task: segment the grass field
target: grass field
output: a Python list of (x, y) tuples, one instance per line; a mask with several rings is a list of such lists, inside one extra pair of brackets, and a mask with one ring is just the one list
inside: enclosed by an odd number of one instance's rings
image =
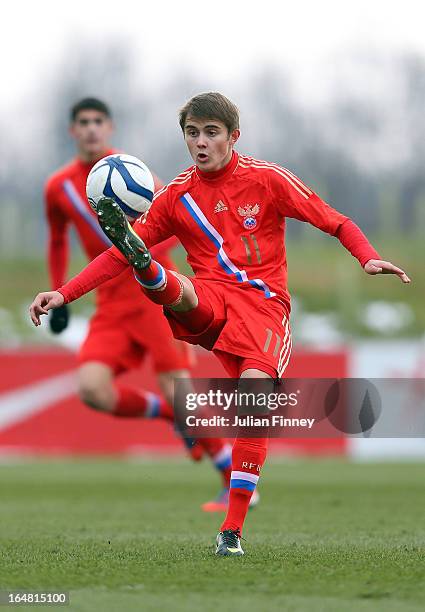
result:
[(43, 462), (0, 465), (1, 504), (0, 509), (0, 588), (64, 589), (70, 590), (71, 605), (65, 609), (88, 611), (172, 610), (183, 611), (283, 611), (411, 611), (425, 609), (425, 508), (424, 466), (416, 464), (351, 464), (335, 461), (305, 462), (270, 462), (264, 470), (261, 506), (250, 514), (244, 535), (244, 558), (215, 558), (212, 545), (219, 523), (219, 516), (202, 514), (198, 507), (215, 489), (218, 480), (206, 464), (195, 465), (180, 459), (173, 461), (124, 462), (111, 460)]

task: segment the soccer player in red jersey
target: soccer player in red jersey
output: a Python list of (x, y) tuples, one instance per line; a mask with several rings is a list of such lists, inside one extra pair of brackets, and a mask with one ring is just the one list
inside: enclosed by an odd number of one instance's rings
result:
[[(211, 92), (194, 96), (180, 111), (180, 123), (188, 149), (195, 164), (157, 193), (151, 208), (131, 229), (114, 200), (106, 199), (98, 204), (99, 222), (115, 244), (59, 291), (40, 293), (29, 308), (34, 325), (40, 325), (40, 314), (76, 299), (108, 278), (116, 277), (131, 262), (138, 282), (152, 301), (162, 305), (175, 337), (212, 349), (232, 377), (269, 381), (271, 388), (275, 379), (281, 377), (287, 365), (291, 350), (291, 337), (289, 324), (290, 298), (287, 288), (287, 272), (284, 239), (286, 217), (308, 222), (339, 240), (369, 274), (395, 274), (405, 283), (411, 282), (403, 270), (381, 259), (356, 224), (326, 203), (289, 170), (274, 164), (236, 153), (233, 148), (240, 135), (238, 108), (222, 94)], [(239, 539), (250, 501), (267, 453), (267, 438), (252, 438), (241, 435), (236, 438), (232, 452), (232, 475), (228, 510), (217, 539), (216, 555), (243, 555)], [(185, 248), (195, 275), (192, 280), (167, 269), (154, 259), (148, 249), (173, 235), (177, 236)], [(271, 336), (279, 339), (279, 344), (270, 341)]]
[[(174, 419), (172, 406), (175, 377), (189, 377), (190, 357), (187, 344), (174, 339), (161, 308), (142, 294), (129, 268), (123, 275), (100, 286), (97, 292), (96, 311), (90, 323), (90, 330), (78, 354), (79, 369), (78, 373), (80, 398), (89, 407), (119, 417), (131, 417), (164, 418), (172, 423)], [(96, 215), (89, 205), (86, 196), (86, 181), (91, 168), (101, 158), (115, 152), (108, 143), (113, 129), (110, 110), (104, 102), (94, 98), (85, 98), (71, 108), (70, 132), (75, 141), (78, 153), (75, 159), (48, 179), (45, 189), (46, 213), (49, 231), (48, 246), (48, 264), (52, 289), (56, 289), (65, 283), (68, 265), (68, 228), (73, 225), (88, 259), (92, 260), (112, 245), (98, 224)], [(225, 498), (230, 478), (231, 448), (222, 439), (202, 440), (193, 446), (187, 438), (188, 449), (194, 459), (198, 459), (204, 450), (209, 454), (222, 476), (224, 488), (221, 498)], [(115, 380), (117, 375), (139, 365), (147, 353), (151, 355), (163, 396)], [(59, 333), (67, 327), (69, 316), (68, 307), (63, 305), (52, 312), (49, 321), (52, 333)], [(155, 257), (165, 268), (174, 269), (167, 250), (178, 241), (174, 239), (156, 247)], [(208, 510), (223, 510), (223, 504), (207, 503), (204, 507)], [(164, 185), (154, 175), (155, 191)]]

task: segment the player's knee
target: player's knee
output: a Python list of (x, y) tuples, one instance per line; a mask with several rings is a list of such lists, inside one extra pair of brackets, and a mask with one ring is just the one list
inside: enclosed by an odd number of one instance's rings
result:
[(197, 307), (199, 302), (198, 298), (193, 285), (191, 281), (185, 276), (181, 274), (171, 271), (175, 276), (179, 278), (182, 284), (183, 288), (183, 292), (180, 299), (178, 303), (171, 307), (170, 306), (170, 310), (177, 312), (185, 312), (193, 309)]
[(79, 388), (79, 396), (82, 402), (92, 409), (104, 412), (108, 411), (108, 408), (104, 391), (100, 385), (86, 382), (81, 384)]

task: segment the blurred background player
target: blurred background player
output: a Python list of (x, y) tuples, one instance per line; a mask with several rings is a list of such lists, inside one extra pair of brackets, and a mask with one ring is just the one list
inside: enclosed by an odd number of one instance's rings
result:
[[(142, 294), (130, 268), (123, 274), (101, 286), (96, 295), (96, 310), (91, 320), (88, 334), (78, 354), (78, 389), (81, 400), (90, 408), (118, 417), (163, 418), (173, 423), (173, 403), (174, 377), (189, 378), (190, 353), (186, 344), (174, 339), (161, 307), (153, 303)], [(98, 224), (97, 218), (86, 198), (86, 181), (91, 168), (100, 159), (115, 152), (109, 143), (114, 129), (110, 109), (103, 101), (95, 98), (84, 98), (71, 108), (70, 134), (76, 142), (77, 157), (48, 178), (45, 188), (46, 214), (49, 232), (48, 243), (48, 266), (52, 290), (62, 286), (67, 277), (69, 254), (69, 242), (68, 229), (72, 224), (89, 261), (110, 247), (111, 243)], [(222, 475), (224, 488), (218, 499), (203, 506), (206, 511), (218, 511), (226, 509), (230, 476), (231, 458), (231, 447), (220, 439), (206, 439), (194, 444), (192, 440), (185, 440), (192, 458), (199, 461), (205, 449)], [(141, 388), (121, 383), (116, 376), (140, 365), (147, 353), (151, 355), (159, 386), (164, 397)], [(67, 327), (69, 320), (69, 307), (65, 305), (52, 312), (49, 322), (51, 331), (57, 335)], [(155, 248), (155, 259), (168, 268), (175, 269), (169, 255), (169, 249), (178, 244), (173, 238)], [(163, 185), (154, 174), (155, 191)]]

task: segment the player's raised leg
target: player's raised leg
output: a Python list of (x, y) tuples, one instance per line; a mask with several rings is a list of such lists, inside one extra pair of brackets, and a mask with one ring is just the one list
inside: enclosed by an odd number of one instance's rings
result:
[[(132, 266), (135, 272), (136, 279), (145, 291), (147, 296), (154, 302), (163, 305), (176, 311), (186, 311), (194, 309), (198, 304), (198, 299), (192, 284), (186, 276), (167, 270), (152, 258), (150, 253), (143, 241), (134, 231), (122, 210), (112, 198), (101, 198), (97, 205), (97, 212), (100, 224), (104, 232), (125, 257)], [(205, 325), (203, 320), (200, 325)]]

